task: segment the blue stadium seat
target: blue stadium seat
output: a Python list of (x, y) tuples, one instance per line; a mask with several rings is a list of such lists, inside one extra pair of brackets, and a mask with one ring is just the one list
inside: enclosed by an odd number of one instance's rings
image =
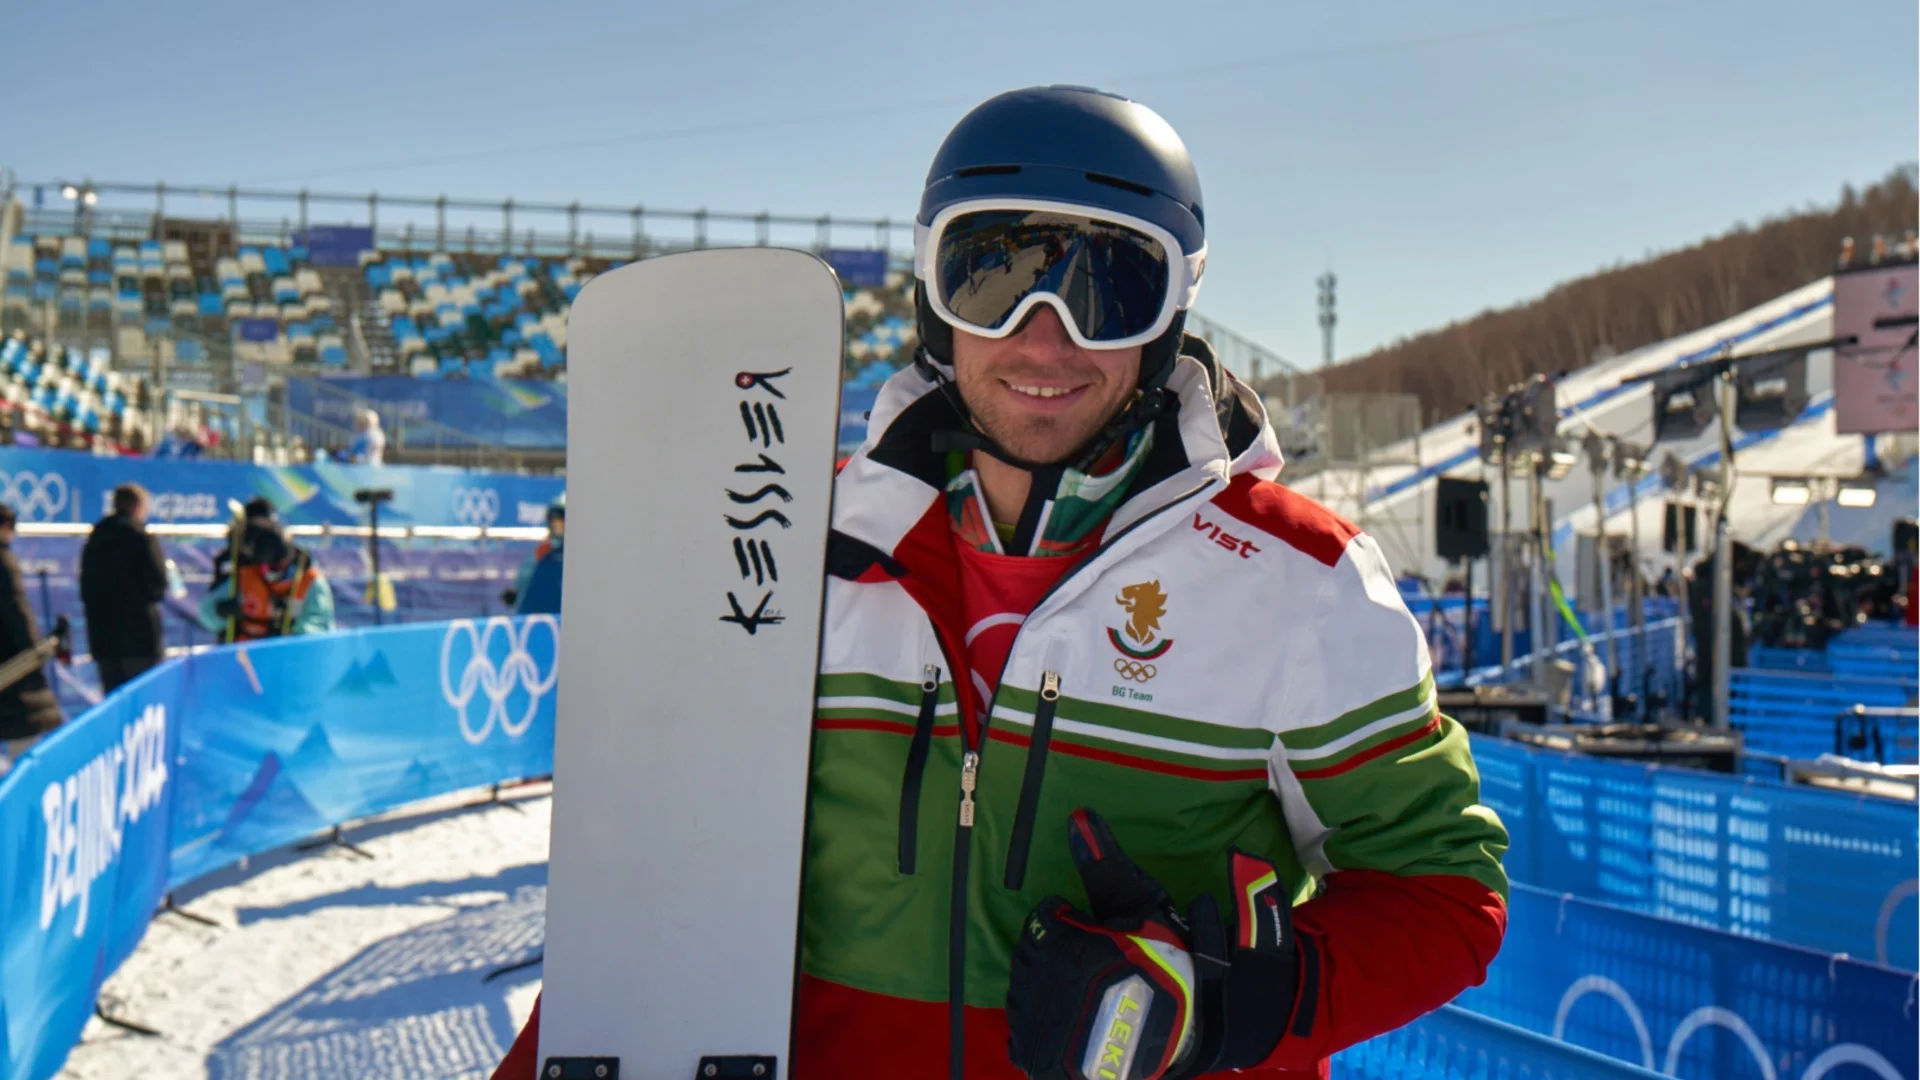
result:
[(392, 283), (392, 272), (391, 267), (384, 263), (372, 263), (365, 268), (365, 276), (369, 286), (375, 289), (388, 288)]
[(291, 269), (286, 254), (282, 249), (275, 247), (267, 247), (261, 251), (268, 275), (276, 277), (291, 274)]
[(288, 249), (288, 257), (295, 265), (304, 265), (310, 261), (309, 249), (303, 245), (295, 245)]
[(199, 296), (198, 303), (199, 312), (204, 316), (216, 316), (224, 314), (225, 307), (223, 298), (216, 294), (204, 293)]
[(88, 241), (87, 252), (89, 260), (110, 260), (113, 254), (111, 242), (104, 238), (93, 238)]

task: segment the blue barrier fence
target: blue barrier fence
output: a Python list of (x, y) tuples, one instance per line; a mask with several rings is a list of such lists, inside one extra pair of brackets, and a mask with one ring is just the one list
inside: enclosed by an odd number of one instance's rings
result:
[(242, 857), (284, 845), (334, 824), (491, 781), (551, 773), (558, 623), (548, 616), (398, 627), (213, 650), (170, 661), (37, 744), (0, 782), (0, 1080), (45, 1080), (55, 1073), (84, 1026), (102, 982), (135, 947), (165, 891)]
[(1513, 837), (1505, 864), (1514, 880), (1685, 923), (1869, 960), (1911, 971), (1920, 965), (1920, 928), (1916, 914), (1915, 852), (1920, 843), (1920, 820), (1911, 804), (1699, 771), (1593, 760), (1474, 736), (1483, 802), (1497, 811)]
[(1914, 704), (1913, 687), (1901, 681), (1773, 670), (1735, 669), (1730, 674), (1729, 723), (1744, 736), (1746, 748), (1755, 752), (1803, 760), (1831, 753), (1858, 760), (1912, 765), (1920, 756), (1915, 717), (1889, 714), (1839, 719), (1857, 705), (1896, 711)]
[(1513, 890), (1507, 939), (1483, 986), (1464, 993), (1457, 1003), (1469, 1010), (1685, 1080), (1746, 1078), (1816, 1080), (1838, 1069), (1841, 1076), (1914, 1077), (1916, 1065), (1916, 978), (1910, 974), (1798, 948), (1724, 934), (1521, 886)]
[(1580, 1047), (1545, 1039), (1524, 1029), (1453, 1006), (1447, 1006), (1393, 1032), (1350, 1048), (1332, 1058), (1332, 1080), (1492, 1080), (1496, 1077), (1535, 1080), (1648, 1080), (1661, 1075)]
[(391, 488), (395, 497), (381, 509), (383, 526), (542, 526), (546, 509), (563, 491), (563, 481), (555, 477), (476, 472), (434, 467), (344, 465), (323, 461), (301, 466), (270, 467), (223, 461), (102, 457), (77, 452), (0, 448), (0, 501), (12, 507), (23, 522), (91, 523), (109, 512), (111, 490), (120, 483), (137, 482), (154, 494), (153, 522), (220, 525), (230, 520), (229, 500), (244, 502), (258, 495), (270, 499), (288, 524), (366, 525), (366, 509), (352, 498), (358, 488)]

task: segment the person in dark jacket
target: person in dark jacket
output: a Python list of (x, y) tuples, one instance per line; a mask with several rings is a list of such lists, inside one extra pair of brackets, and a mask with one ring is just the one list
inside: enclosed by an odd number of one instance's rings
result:
[[(264, 497), (254, 497), (243, 506), (244, 524), (249, 527), (256, 525), (277, 527), (280, 523), (273, 503)], [(231, 573), (233, 560), (233, 539), (230, 534), (228, 544), (212, 557), (212, 574), (209, 584), (209, 590), (218, 589)]]
[(167, 589), (166, 560), (157, 538), (145, 531), (150, 498), (146, 490), (135, 483), (118, 486), (112, 496), (113, 513), (96, 524), (81, 552), (80, 583), (91, 653), (98, 668), (103, 690), (106, 694), (157, 664), (165, 653), (159, 604)]
[[(39, 738), (61, 724), (64, 718), (43, 670), (35, 669), (13, 684), (0, 689), (0, 750), (5, 758), (15, 758)], [(0, 660), (10, 658), (35, 646), (41, 635), (27, 597), (23, 572), (11, 549), (17, 517), (12, 509), (0, 503)]]

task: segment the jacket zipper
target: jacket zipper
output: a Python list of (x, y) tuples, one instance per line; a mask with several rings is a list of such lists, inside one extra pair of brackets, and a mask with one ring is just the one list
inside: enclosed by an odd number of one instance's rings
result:
[(917, 858), (917, 829), (921, 787), (937, 709), (940, 669), (937, 665), (926, 664), (921, 688), (922, 693), (916, 726), (909, 750), (902, 785), (898, 822), (898, 870), (902, 876), (915, 874)]
[[(997, 700), (997, 687), (978, 718), (978, 740), (969, 742), (964, 716), (960, 725), (963, 753), (953, 875), (950, 903), (949, 996), (950, 1080), (964, 1080), (964, 1020), (966, 904), (970, 856), (970, 842), (975, 814), (974, 794), (979, 784), (980, 749), (986, 740), (989, 722)], [(1107, 538), (1081, 562), (1061, 577), (1034, 605), (1035, 609), (1044, 604), (1064, 583), (1093, 563), (1106, 551), (1137, 528), (1214, 487), (1215, 480), (1209, 479)], [(1009, 648), (1009, 658), (1018, 645), (1019, 635), (1028, 624), (1022, 624)]]
[(1004, 884), (1007, 889), (1017, 891), (1023, 886), (1040, 790), (1044, 777), (1046, 759), (1059, 693), (1059, 675), (1048, 670), (1043, 675), (1014, 826), (1012, 832)]

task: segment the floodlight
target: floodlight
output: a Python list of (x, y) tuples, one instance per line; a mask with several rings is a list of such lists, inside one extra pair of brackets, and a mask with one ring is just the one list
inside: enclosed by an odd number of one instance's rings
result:
[(1811, 502), (1812, 494), (1810, 486), (1806, 480), (1797, 478), (1775, 478), (1770, 484), (1770, 496), (1773, 504), (1787, 506), (1804, 506)]
[(1835, 499), (1840, 506), (1850, 508), (1869, 508), (1875, 505), (1877, 497), (1877, 489), (1871, 482), (1855, 480), (1841, 482)]

